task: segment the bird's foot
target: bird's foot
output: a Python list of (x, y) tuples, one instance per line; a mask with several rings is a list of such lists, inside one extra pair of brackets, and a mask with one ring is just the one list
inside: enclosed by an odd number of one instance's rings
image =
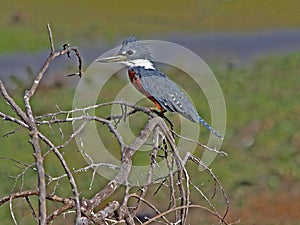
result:
[(153, 107), (148, 108), (154, 113), (158, 115), (160, 117), (166, 120), (169, 124), (171, 128), (172, 131), (174, 128), (174, 126), (173, 123), (163, 114), (167, 111), (163, 109), (164, 110), (158, 111), (157, 108)]
[(150, 107), (149, 110), (161, 117), (164, 118), (165, 117), (164, 114), (166, 111), (164, 110), (158, 111), (156, 107)]

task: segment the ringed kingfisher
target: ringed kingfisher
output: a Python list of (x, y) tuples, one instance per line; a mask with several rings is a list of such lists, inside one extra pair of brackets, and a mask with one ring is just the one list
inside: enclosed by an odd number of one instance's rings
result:
[(146, 45), (133, 35), (122, 42), (122, 45), (117, 55), (105, 58), (98, 59), (97, 62), (113, 63), (113, 62), (125, 64), (128, 68), (128, 75), (131, 82), (137, 90), (151, 100), (159, 110), (163, 113), (167, 111), (170, 112), (176, 112), (194, 122), (202, 124), (205, 127), (218, 137), (222, 139), (224, 138), (215, 130), (200, 116), (191, 102), (181, 89), (166, 75), (154, 67), (151, 54)]

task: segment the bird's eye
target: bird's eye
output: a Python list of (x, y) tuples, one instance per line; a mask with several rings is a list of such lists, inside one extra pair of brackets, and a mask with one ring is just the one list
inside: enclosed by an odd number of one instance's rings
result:
[(134, 54), (134, 51), (130, 50), (129, 50), (125, 53), (130, 56)]

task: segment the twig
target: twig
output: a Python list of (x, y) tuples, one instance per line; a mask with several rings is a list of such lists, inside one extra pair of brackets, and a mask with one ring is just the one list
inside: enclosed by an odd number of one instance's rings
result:
[(36, 214), (34, 209), (30, 201), (29, 196), (25, 196), (25, 199), (29, 207), (35, 221), (38, 223), (39, 221)]
[(140, 198), (138, 198), (138, 201), (135, 206), (132, 212), (132, 215), (135, 216), (140, 206), (141, 200), (142, 198), (143, 200), (147, 192), (149, 186), (152, 182), (153, 173), (156, 163), (156, 158), (158, 150), (159, 142), (159, 127), (155, 127), (154, 129), (153, 144), (153, 148), (151, 156), (151, 160), (150, 169), (149, 169), (145, 184), (142, 188), (141, 191)]
[[(60, 115), (66, 115), (66, 118), (69, 118), (69, 115), (74, 114), (72, 113), (82, 112), (84, 113), (90, 110), (94, 110), (98, 108), (108, 106), (115, 105), (119, 105), (128, 107), (133, 108), (134, 111), (139, 111), (144, 113), (148, 115), (152, 118), (156, 117), (156, 114), (152, 112), (152, 111), (145, 107), (143, 107), (130, 103), (126, 102), (122, 100), (116, 100), (118, 101), (107, 102), (93, 105), (82, 108), (75, 109), (69, 110), (61, 110), (58, 112), (50, 113), (43, 115), (34, 117), (37, 121), (41, 119), (49, 118), (54, 118)], [(39, 124), (45, 124), (48, 122), (39, 122)], [(111, 120), (111, 117), (108, 119), (106, 120)], [(119, 118), (119, 116), (115, 117), (118, 118)]]
[[(157, 215), (161, 215), (162, 213), (150, 202), (138, 195), (134, 193), (132, 194), (128, 197), (133, 197), (138, 199), (140, 201), (144, 203), (150, 207)], [(173, 224), (163, 215), (161, 216), (160, 217), (168, 224)]]
[[(198, 165), (202, 167), (209, 175), (213, 177), (214, 180), (219, 187), (222, 193), (226, 203), (226, 207), (227, 206), (223, 216), (222, 219), (223, 220), (225, 219), (228, 213), (230, 206), (229, 198), (228, 197), (223, 187), (217, 178), (209, 168), (201, 161), (192, 155), (190, 154), (188, 154), (188, 158), (194, 162)], [(214, 191), (215, 193), (215, 188)]]
[(51, 223), (53, 220), (68, 210), (73, 208), (74, 205), (72, 201), (68, 200), (65, 200), (63, 206), (62, 206), (51, 213), (47, 218), (47, 224)]
[(72, 50), (75, 54), (77, 56), (78, 62), (78, 72), (76, 72), (71, 74), (65, 75), (68, 77), (77, 76), (82, 77), (83, 73), (82, 66), (82, 59), (80, 54), (77, 48), (76, 47), (72, 47), (70, 48), (70, 46), (65, 44), (64, 47), (64, 48), (68, 49), (68, 48), (70, 49), (69, 52), (67, 53), (70, 58), (70, 50)]
[(0, 113), (0, 117), (4, 120), (10, 121), (19, 125), (22, 127), (29, 128), (29, 126), (24, 122), (18, 119), (11, 116), (5, 114), (1, 112)]
[(52, 142), (46, 137), (41, 133), (39, 132), (38, 134), (41, 139), (52, 149), (59, 160), (67, 175), (69, 179), (72, 189), (73, 194), (75, 199), (76, 215), (76, 220), (78, 220), (81, 216), (80, 204), (79, 195), (78, 189), (73, 176), (67, 164), (62, 155)]
[[(0, 79), (0, 89), (1, 93), (4, 98), (15, 112), (21, 119), (22, 120), (27, 124), (29, 123), (28, 118), (25, 112), (17, 105), (13, 99), (8, 93), (4, 85)], [(18, 120), (16, 118), (14, 122), (18, 122), (20, 124)], [(12, 118), (8, 116), (5, 118), (10, 119)], [(2, 113), (2, 115), (6, 116), (6, 115)]]
[(188, 208), (197, 208), (202, 209), (217, 217), (219, 219), (226, 225), (228, 225), (228, 223), (227, 222), (223, 220), (223, 218), (218, 216), (215, 212), (211, 210), (206, 207), (199, 205), (184, 205), (182, 206), (176, 207), (163, 212), (158, 215), (154, 217), (153, 217), (146, 222), (141, 225), (146, 225), (151, 223), (158, 219), (159, 218), (168, 214), (174, 211), (175, 211)]
[(52, 31), (49, 23), (47, 23), (47, 28), (49, 36), (50, 45), (51, 53), (54, 53), (55, 51), (53, 39)]
[(208, 150), (212, 152), (214, 152), (223, 156), (228, 156), (228, 154), (226, 152), (222, 151), (218, 151), (217, 149), (213, 148), (211, 148), (203, 144), (196, 140), (188, 138), (178, 134), (173, 130), (170, 130), (174, 135), (184, 140), (186, 140), (190, 142), (195, 143), (201, 147)]
[(10, 196), (9, 201), (9, 203), (10, 213), (14, 223), (15, 225), (19, 224), (17, 223), (13, 210), (12, 199)]

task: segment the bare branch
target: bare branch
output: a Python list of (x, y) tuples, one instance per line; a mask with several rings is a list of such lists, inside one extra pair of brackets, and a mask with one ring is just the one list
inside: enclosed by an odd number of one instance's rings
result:
[(229, 211), (230, 205), (229, 199), (223, 187), (217, 178), (212, 172), (203, 162), (192, 155), (190, 154), (188, 154), (188, 158), (194, 162), (198, 165), (202, 167), (214, 180), (219, 187), (222, 193), (226, 203), (226, 209), (222, 218), (223, 221), (227, 215), (228, 211)]
[(72, 201), (69, 201), (65, 200), (63, 206), (62, 206), (50, 214), (47, 218), (47, 224), (48, 224), (55, 220), (55, 218), (56, 218), (68, 210), (73, 208), (74, 205)]
[(18, 224), (15, 217), (13, 210), (13, 206), (12, 199), (11, 196), (9, 199), (10, 213), (14, 222), (15, 225), (17, 225)]
[(78, 189), (73, 176), (67, 164), (62, 155), (52, 142), (46, 137), (41, 133), (39, 132), (38, 134), (41, 139), (52, 149), (62, 165), (69, 179), (70, 183), (72, 187), (72, 191), (74, 195), (75, 200), (76, 214), (76, 220), (80, 218), (81, 216), (80, 204), (79, 195)]
[(39, 222), (38, 217), (36, 214), (34, 209), (30, 201), (29, 196), (25, 196), (25, 199), (29, 207), (34, 219), (36, 222), (37, 224)]
[(160, 216), (167, 224), (173, 224), (163, 215), (160, 214), (162, 214), (153, 204), (140, 196), (134, 193), (135, 194), (131, 194), (130, 197), (132, 197), (136, 198), (140, 201), (141, 201), (147, 205), (148, 205), (157, 215), (162, 215)]
[[(27, 124), (29, 123), (28, 118), (25, 112), (17, 105), (13, 99), (8, 93), (4, 85), (0, 79), (0, 90), (2, 95), (7, 102), (20, 118)], [(1, 114), (4, 116), (6, 116), (3, 113)], [(7, 116), (7, 119), (11, 118)], [(16, 120), (16, 118), (14, 122), (18, 121)]]
[[(67, 77), (76, 76), (82, 77), (83, 73), (82, 65), (82, 61), (81, 56), (77, 48), (75, 47), (71, 47), (68, 53), (69, 58), (70, 56), (70, 50), (72, 50), (75, 54), (78, 60), (78, 72), (66, 75)], [(66, 46), (63, 48), (65, 48), (70, 46), (63, 45)]]
[(219, 151), (215, 149), (209, 147), (203, 144), (196, 140), (191, 139), (178, 134), (173, 130), (170, 130), (172, 133), (173, 134), (178, 137), (182, 139), (186, 140), (190, 142), (195, 143), (201, 147), (208, 150), (212, 152), (214, 152), (223, 156), (228, 156), (228, 154), (227, 153), (223, 151)]
[(55, 51), (53, 39), (52, 31), (49, 23), (47, 23), (47, 28), (49, 37), (50, 45), (51, 53), (54, 53)]
[(138, 209), (139, 209), (141, 202), (142, 198), (143, 200), (147, 192), (149, 186), (152, 182), (153, 173), (156, 163), (156, 158), (158, 150), (159, 142), (159, 127), (155, 127), (154, 129), (153, 146), (153, 150), (151, 156), (151, 163), (147, 178), (144, 186), (142, 187), (140, 197), (139, 195), (138, 201), (135, 206), (132, 212), (133, 215), (135, 216)]
[(158, 215), (154, 217), (153, 217), (146, 222), (141, 225), (146, 225), (151, 223), (158, 219), (159, 218), (168, 214), (174, 211), (183, 209), (184, 208), (197, 208), (202, 209), (217, 217), (219, 219), (226, 225), (228, 225), (228, 223), (227, 222), (223, 220), (223, 218), (218, 216), (215, 212), (211, 210), (206, 207), (199, 205), (185, 205), (181, 206), (167, 210), (168, 211), (163, 212)]
[[(9, 201), (14, 199), (27, 197), (32, 196), (37, 196), (39, 191), (37, 190), (25, 190), (27, 191), (22, 191), (14, 193), (8, 196), (6, 196), (0, 199), (0, 206)], [(70, 201), (70, 199), (62, 198), (56, 195), (49, 195), (47, 194), (46, 198), (52, 201), (59, 202), (63, 203), (67, 201)]]
[[(174, 139), (176, 137), (193, 142), (205, 149), (221, 155), (228, 155), (224, 152), (214, 149), (174, 132), (172, 122), (159, 112), (152, 111), (147, 108), (122, 101), (115, 101), (87, 106), (83, 108), (62, 110), (57, 106), (57, 112), (48, 113), (44, 115), (34, 115), (35, 110), (31, 104), (31, 99), (37, 91), (47, 70), (55, 58), (62, 55), (69, 57), (74, 53), (78, 61), (78, 72), (66, 76), (83, 76), (81, 56), (76, 47), (65, 44), (60, 51), (55, 50), (52, 31), (49, 22), (47, 27), (50, 44), (50, 53), (35, 78), (28, 91), (23, 96), (25, 111), (20, 107), (8, 93), (0, 79), (0, 91), (5, 100), (17, 115), (12, 116), (0, 111), (0, 117), (4, 120), (17, 125), (18, 129), (27, 128), (30, 142), (34, 151), (34, 161), (30, 163), (21, 162), (17, 159), (12, 159), (22, 171), (14, 175), (15, 183), (11, 194), (0, 199), (0, 205), (9, 202), (11, 215), (15, 224), (17, 223), (13, 206), (13, 201), (18, 198), (24, 198), (24, 204), (30, 209), (33, 219), (41, 225), (50, 224), (59, 217), (68, 214), (75, 215), (75, 224), (117, 224), (121, 223), (134, 224), (136, 219), (142, 224), (148, 224), (154, 222), (165, 224), (187, 224), (190, 208), (197, 208), (205, 211), (216, 217), (220, 224), (230, 224), (225, 220), (230, 206), (228, 198), (223, 187), (211, 170), (201, 160), (189, 153), (182, 157)], [(94, 162), (93, 158), (86, 153), (82, 141), (79, 150), (87, 160), (88, 166), (70, 169), (70, 165), (64, 154), (64, 150), (74, 139), (80, 135), (91, 122), (104, 125), (103, 132), (113, 133), (113, 138), (117, 141), (121, 156), (121, 162), (119, 166), (106, 162)], [(225, 200), (226, 208), (224, 214), (218, 212), (214, 204), (215, 199), (210, 199), (203, 190), (192, 181), (194, 177), (188, 169), (188, 163), (199, 165), (213, 180), (213, 196), (221, 194)], [(148, 116), (148, 121), (133, 142), (125, 144), (122, 136), (117, 129), (121, 121), (128, 122), (127, 117), (134, 117), (136, 112), (141, 112)], [(145, 145), (151, 152), (149, 156), (150, 161), (148, 170), (141, 175), (146, 179), (145, 183), (134, 186), (129, 183), (133, 165), (133, 159), (136, 154)], [(93, 184), (99, 178), (95, 175), (100, 167), (106, 167), (118, 170), (117, 174), (99, 191)], [(90, 179), (88, 186), (90, 191), (93, 185), (94, 196), (89, 198), (85, 197), (85, 193), (75, 181), (74, 174), (79, 177), (89, 170)], [(121, 109), (120, 114), (103, 117), (92, 116), (93, 110), (108, 107), (106, 106), (118, 105)], [(54, 175), (44, 167), (45, 160), (51, 159), (52, 151), (64, 172)], [(34, 175), (38, 177), (38, 185), (37, 190), (22, 191), (26, 184), (25, 176), (29, 170), (34, 171)], [(162, 207), (157, 207), (154, 200), (147, 196), (154, 189), (153, 198), (157, 198), (156, 193), (162, 191), (170, 194), (166, 202), (160, 202)], [(63, 197), (58, 195), (62, 187), (61, 182), (65, 177), (72, 190)], [(48, 126), (55, 135), (62, 135), (59, 144), (41, 131)], [(148, 216), (148, 221), (143, 223), (139, 216), (145, 206), (154, 213)], [(78, 121), (79, 126), (69, 134), (69, 130), (62, 124), (71, 124)], [(47, 212), (46, 202), (59, 202), (52, 212)], [(36, 207), (30, 196), (37, 196), (39, 213), (35, 212)], [(115, 192), (122, 194), (121, 200), (110, 199)], [(197, 193), (202, 198), (196, 199), (191, 199), (191, 192)], [(16, 132), (12, 131), (6, 135)], [(161, 211), (164, 207), (165, 211)]]

